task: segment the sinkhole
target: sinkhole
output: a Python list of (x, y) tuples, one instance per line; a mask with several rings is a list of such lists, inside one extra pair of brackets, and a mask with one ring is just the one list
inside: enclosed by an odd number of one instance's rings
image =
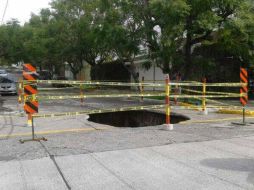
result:
[[(140, 127), (153, 126), (165, 124), (165, 114), (153, 111), (140, 110), (138, 111), (129, 111), (117, 112), (103, 113), (93, 114), (89, 115), (89, 117), (88, 121), (91, 121), (96, 123), (109, 125), (117, 127)], [(171, 124), (175, 124), (184, 121), (189, 120), (189, 118), (183, 115), (172, 113), (171, 116)]]

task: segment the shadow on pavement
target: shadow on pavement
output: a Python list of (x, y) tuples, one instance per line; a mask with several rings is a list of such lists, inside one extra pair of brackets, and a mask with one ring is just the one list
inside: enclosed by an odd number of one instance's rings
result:
[(202, 161), (201, 162), (202, 165), (217, 169), (227, 170), (243, 172), (248, 172), (249, 174), (247, 179), (247, 183), (248, 182), (254, 185), (254, 159), (240, 158), (227, 158), (223, 159), (206, 159)]

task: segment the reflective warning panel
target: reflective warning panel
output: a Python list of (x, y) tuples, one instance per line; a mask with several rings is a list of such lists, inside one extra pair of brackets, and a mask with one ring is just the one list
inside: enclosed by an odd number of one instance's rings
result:
[(37, 85), (35, 84), (31, 84), (29, 85), (25, 85), (24, 88), (24, 95), (27, 96), (31, 95), (36, 94), (38, 93), (37, 89)]
[(31, 114), (38, 113), (38, 106), (39, 104), (37, 100), (31, 100), (28, 98), (27, 97), (32, 95), (36, 95), (38, 92), (37, 88), (37, 84), (36, 80), (38, 80), (38, 76), (36, 72), (36, 67), (30, 64), (24, 64), (23, 67), (23, 77), (24, 81), (31, 81), (31, 83), (24, 84), (24, 99), (25, 101), (24, 106), (24, 110), (27, 114)]
[(38, 105), (39, 107), (38, 101), (26, 101), (24, 105), (24, 110), (27, 114), (31, 114), (38, 113)]
[(23, 72), (36, 72), (36, 67), (32, 66), (34, 65), (28, 64), (24, 64), (23, 67)]
[(39, 80), (38, 79), (38, 74), (36, 72), (36, 67), (32, 66), (34, 65), (28, 64), (24, 64), (23, 67), (23, 79), (29, 81)]
[(248, 100), (248, 73), (246, 68), (240, 68), (240, 82), (246, 84), (242, 86), (241, 85), (240, 94), (241, 94), (240, 99), (241, 104), (244, 106), (247, 104)]

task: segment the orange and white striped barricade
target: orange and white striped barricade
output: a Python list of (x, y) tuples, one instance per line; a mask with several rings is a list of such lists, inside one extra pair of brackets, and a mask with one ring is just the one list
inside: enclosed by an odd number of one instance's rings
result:
[(37, 98), (36, 100), (36, 96), (38, 93), (37, 86), (38, 74), (36, 73), (36, 69), (33, 65), (29, 64), (24, 64), (23, 67), (23, 82), (24, 102), (24, 110), (28, 116), (27, 125), (28, 126), (32, 128), (32, 139), (24, 140), (20, 140), (21, 144), (22, 143), (29, 141), (34, 141), (47, 140), (44, 138), (35, 138), (34, 127), (33, 114), (38, 113), (38, 109), (39, 105)]
[(246, 106), (248, 102), (248, 72), (246, 68), (240, 68), (240, 83), (242, 84), (240, 88), (240, 102), (242, 105), (242, 107), (243, 119), (241, 123), (236, 122), (232, 122), (232, 124), (239, 125), (247, 125), (245, 116)]
[(240, 89), (240, 101), (243, 107), (243, 124), (246, 124), (245, 119), (245, 109), (248, 102), (248, 73), (246, 68), (240, 68), (240, 83), (242, 83), (243, 84)]

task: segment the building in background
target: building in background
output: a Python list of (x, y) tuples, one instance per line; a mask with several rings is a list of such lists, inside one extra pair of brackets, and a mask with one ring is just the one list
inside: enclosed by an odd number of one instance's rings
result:
[[(90, 72), (91, 70), (91, 66), (86, 62), (84, 62), (83, 65), (83, 69), (79, 72), (77, 76), (77, 80), (85, 80), (87, 81), (91, 80)], [(63, 73), (66, 79), (71, 80), (75, 79), (74, 78), (69, 65), (68, 64), (68, 63), (63, 64), (65, 65), (64, 69), (64, 73)]]
[[(134, 61), (135, 66), (139, 77), (139, 81), (142, 81), (142, 77), (144, 77), (145, 82), (158, 83), (160, 83), (164, 81), (164, 77), (165, 75), (162, 70), (162, 69), (157, 66), (155, 62), (154, 62), (150, 59), (146, 50), (140, 52), (142, 53), (136, 57)], [(145, 67), (145, 66), (149, 61), (150, 67)], [(134, 82), (134, 80), (132, 76), (131, 78), (131, 82)], [(151, 87), (153, 88), (145, 88), (150, 90), (155, 88)]]

